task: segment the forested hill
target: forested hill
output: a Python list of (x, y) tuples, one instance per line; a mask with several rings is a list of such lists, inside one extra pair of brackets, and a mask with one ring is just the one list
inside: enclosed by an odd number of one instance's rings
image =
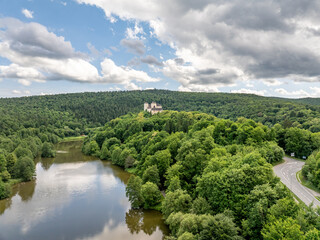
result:
[(300, 99), (295, 99), (292, 101), (299, 103), (313, 105), (320, 105), (320, 98), (302, 98)]
[[(271, 128), (244, 118), (235, 121), (220, 119), (208, 114), (193, 112), (164, 111), (159, 114), (151, 115), (146, 112), (125, 115), (112, 121), (90, 133), (84, 142), (83, 152), (111, 162), (124, 168), (135, 175), (131, 176), (126, 187), (126, 193), (133, 208), (161, 209), (163, 216), (171, 231), (170, 240), (190, 239), (215, 239), (230, 240), (259, 239), (271, 240), (278, 239), (303, 240), (320, 239), (320, 209), (315, 213), (313, 209), (297, 203), (287, 189), (273, 173), (271, 163), (280, 162), (285, 152), (275, 143), (285, 142), (285, 148), (291, 152), (291, 148), (304, 143), (303, 138), (309, 131), (295, 128), (283, 129), (278, 124)], [(313, 145), (318, 149), (320, 142), (319, 133), (313, 133), (311, 137), (315, 142), (304, 145), (301, 149), (305, 150)], [(165, 192), (164, 197), (160, 191)]]
[[(26, 110), (47, 109), (54, 110), (60, 112), (68, 112), (77, 119), (83, 119), (94, 126), (99, 125), (104, 125), (107, 121), (131, 112), (141, 112), (144, 102), (148, 102), (155, 101), (163, 105), (164, 110), (191, 111), (197, 111), (212, 114), (220, 118), (235, 120), (239, 117), (249, 118), (269, 126), (279, 123), (286, 127), (292, 126), (311, 130), (313, 132), (320, 132), (320, 106), (310, 104), (306, 105), (303, 100), (298, 100), (264, 97), (248, 94), (214, 93), (198, 93), (180, 92), (164, 90), (146, 90), (144, 91), (99, 92), (97, 93), (81, 93), (26, 97), (20, 98), (0, 99), (0, 108), (4, 113), (10, 109), (22, 109)], [(305, 100), (306, 103), (311, 103), (313, 102)]]

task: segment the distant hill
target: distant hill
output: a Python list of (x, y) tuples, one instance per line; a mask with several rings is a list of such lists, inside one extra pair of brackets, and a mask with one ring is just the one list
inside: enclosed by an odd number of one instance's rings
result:
[(160, 90), (145, 90), (143, 91), (98, 92), (64, 94), (15, 98), (0, 99), (0, 109), (42, 109), (46, 108), (61, 112), (68, 112), (76, 118), (85, 120), (93, 126), (102, 125), (110, 120), (130, 112), (140, 112), (143, 108), (143, 103), (154, 101), (161, 104), (165, 110), (190, 111), (197, 111), (212, 114), (220, 118), (235, 120), (240, 117), (249, 118), (269, 126), (279, 123), (287, 127), (296, 126), (316, 132), (320, 131), (320, 107), (316, 102), (320, 103), (320, 99), (287, 99), (281, 98), (265, 97), (249, 94), (215, 93), (180, 92), (176, 91)]
[(305, 104), (314, 105), (320, 105), (320, 98), (303, 98), (299, 99), (295, 99), (292, 101)]

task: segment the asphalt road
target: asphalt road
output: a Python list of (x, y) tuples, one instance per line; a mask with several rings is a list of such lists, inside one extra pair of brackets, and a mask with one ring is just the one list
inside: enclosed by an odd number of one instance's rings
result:
[(314, 207), (319, 206), (320, 208), (320, 201), (319, 201), (314, 197), (316, 196), (320, 196), (320, 194), (317, 193), (312, 190), (305, 187), (298, 181), (296, 177), (296, 173), (301, 170), (303, 165), (304, 165), (304, 162), (296, 160), (286, 157), (284, 157), (285, 162), (281, 164), (274, 167), (274, 171), (277, 176), (280, 177), (282, 183), (283, 183), (300, 199), (307, 205), (308, 205), (313, 202), (314, 206)]

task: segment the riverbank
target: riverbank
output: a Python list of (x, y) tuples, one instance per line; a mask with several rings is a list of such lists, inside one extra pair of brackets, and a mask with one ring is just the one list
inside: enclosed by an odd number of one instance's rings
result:
[(60, 140), (59, 139), (59, 143), (65, 142), (80, 141), (84, 140), (86, 136), (87, 135), (83, 135), (81, 136), (67, 137)]
[(55, 158), (36, 158), (36, 180), (17, 184), (12, 190), (12, 195), (8, 198), (0, 201), (0, 228), (1, 238), (8, 240), (25, 239), (42, 240), (87, 239), (89, 235), (91, 240), (106, 239), (161, 240), (165, 236), (169, 235), (169, 230), (165, 224), (161, 213), (151, 210), (137, 210), (131, 209), (125, 190), (130, 174), (119, 167), (112, 164), (108, 161), (103, 161), (91, 156), (85, 156), (81, 151), (82, 142), (78, 141), (60, 142), (55, 146), (57, 150), (65, 153), (57, 154)]

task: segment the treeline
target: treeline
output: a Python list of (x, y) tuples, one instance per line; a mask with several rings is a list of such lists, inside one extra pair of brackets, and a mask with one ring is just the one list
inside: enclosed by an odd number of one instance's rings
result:
[[(302, 99), (296, 100), (275, 98), (244, 94), (179, 92), (163, 90), (146, 90), (144, 91), (131, 91), (109, 92), (87, 93), (61, 94), (57, 95), (25, 97), (24, 98), (0, 99), (0, 108), (13, 109), (20, 106), (26, 109), (38, 109), (40, 111), (37, 117), (47, 119), (47, 115), (40, 112), (44, 109), (48, 109), (71, 114), (73, 118), (79, 120), (67, 123), (68, 130), (82, 132), (87, 125), (82, 121), (89, 123), (88, 127), (100, 126), (113, 119), (131, 112), (136, 113), (140, 112), (143, 108), (143, 103), (155, 101), (163, 105), (164, 109), (168, 110), (185, 111), (196, 111), (213, 114), (217, 117), (235, 121), (240, 117), (244, 117), (264, 124), (270, 127), (277, 123), (281, 124), (284, 128), (295, 127), (309, 130), (312, 132), (320, 132), (320, 106), (312, 103), (318, 100)], [(29, 124), (33, 125), (33, 122), (29, 118)], [(66, 130), (64, 134), (70, 134)]]
[(102, 159), (107, 159), (133, 173), (127, 185), (127, 194), (133, 208), (145, 208), (160, 209), (173, 235), (168, 239), (318, 239), (320, 235), (320, 217), (311, 208), (307, 208), (297, 204), (289, 192), (274, 175), (271, 164), (281, 161), (284, 153), (277, 143), (282, 142), (289, 148), (292, 135), (290, 131), (305, 131), (297, 128), (288, 131), (279, 125), (269, 128), (252, 120), (241, 118), (236, 121), (219, 119), (213, 116), (197, 112), (184, 112), (164, 111), (163, 113), (151, 116), (146, 112), (131, 114), (113, 120), (89, 135), (84, 142), (83, 149), (84, 153), (98, 156)]

